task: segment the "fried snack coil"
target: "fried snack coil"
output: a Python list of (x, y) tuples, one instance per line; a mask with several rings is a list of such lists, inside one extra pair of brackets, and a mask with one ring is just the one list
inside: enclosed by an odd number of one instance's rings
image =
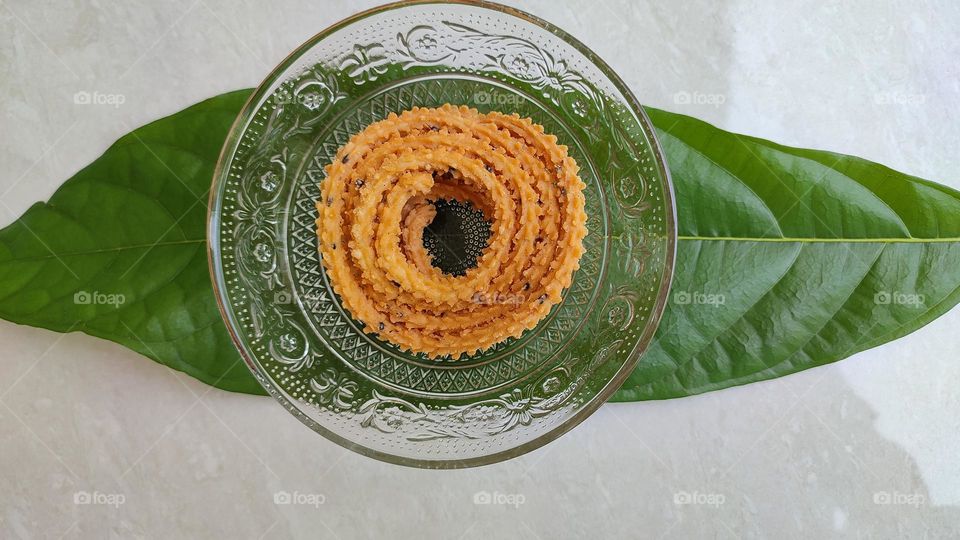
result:
[[(332, 286), (351, 315), (371, 333), (404, 349), (436, 358), (446, 356), (456, 358), (475, 353), (536, 326), (562, 298), (562, 291), (569, 287), (583, 251), (582, 241), (587, 233), (584, 194), (578, 166), (558, 140), (528, 119), (494, 112), (482, 114), (473, 109), (446, 105), (435, 109), (416, 108), (373, 124), (351, 138), (338, 152), (321, 184), (321, 199), (317, 202), (319, 249)], [(433, 265), (422, 234), (437, 214), (432, 202), (441, 199), (470, 203), (492, 224), (489, 240), (475, 267), (460, 276), (447, 275)]]

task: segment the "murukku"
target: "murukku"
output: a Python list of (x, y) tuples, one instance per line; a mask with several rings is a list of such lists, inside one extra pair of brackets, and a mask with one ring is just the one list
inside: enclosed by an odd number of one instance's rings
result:
[[(578, 177), (579, 167), (562, 144), (529, 119), (494, 112), (482, 114), (471, 108), (448, 105), (435, 109), (416, 108), (371, 124), (340, 148), (321, 183), (321, 199), (317, 201), (319, 249), (331, 285), (352, 317), (364, 325), (364, 330), (409, 351), (435, 357), (472, 355), (535, 327), (562, 298), (563, 290), (569, 287), (583, 251), (583, 239), (587, 233), (583, 181)], [(424, 232), (436, 216), (435, 200), (455, 201), (475, 207), (492, 226), (488, 242), (474, 266), (461, 275), (448, 275), (436, 267), (424, 243)]]

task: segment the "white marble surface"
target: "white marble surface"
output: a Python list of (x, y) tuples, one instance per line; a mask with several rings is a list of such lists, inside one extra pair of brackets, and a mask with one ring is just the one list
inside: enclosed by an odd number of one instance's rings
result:
[[(206, 537), (439, 538), (684, 538), (957, 537), (960, 533), (960, 428), (958, 310), (904, 339), (836, 364), (774, 381), (668, 402), (607, 405), (568, 436), (519, 459), (474, 470), (446, 472), (411, 470), (356, 456), (314, 434), (269, 399), (220, 392), (108, 342), (0, 322), (0, 538)], [(698, 116), (726, 128), (791, 143), (860, 155), (959, 188), (957, 107), (960, 102), (960, 4), (954, 0), (890, 1), (640, 0), (516, 1), (516, 5), (569, 29), (610, 63), (645, 103)], [(0, 4), (0, 215), (4, 224), (42, 198), (129, 129), (223, 91), (254, 85), (288, 52), (318, 30), (372, 2), (182, 0), (170, 2), (40, 2), (8, 0)], [(74, 105), (72, 95), (79, 91), (123, 94), (121, 107)], [(522, 495), (523, 505), (475, 505), (472, 497), (478, 490)], [(324, 498), (321, 505), (275, 505), (272, 494), (280, 490)], [(723, 96), (720, 106), (676, 104), (678, 91)], [(73, 504), (76, 491), (96, 492), (98, 501), (123, 504)], [(680, 491), (720, 504), (674, 504)]]

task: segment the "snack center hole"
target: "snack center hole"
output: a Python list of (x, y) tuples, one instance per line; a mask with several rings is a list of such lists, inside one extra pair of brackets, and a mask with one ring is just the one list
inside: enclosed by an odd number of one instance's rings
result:
[(464, 276), (468, 270), (477, 266), (478, 260), (487, 245), (491, 232), (491, 224), (485, 220), (482, 212), (471, 204), (452, 200), (434, 200), (436, 211), (435, 219), (424, 229), (423, 244), (432, 258), (432, 264), (445, 273), (454, 276)]

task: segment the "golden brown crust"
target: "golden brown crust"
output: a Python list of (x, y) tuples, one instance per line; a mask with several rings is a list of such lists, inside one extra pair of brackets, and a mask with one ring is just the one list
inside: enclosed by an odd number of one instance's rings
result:
[[(578, 176), (578, 166), (554, 137), (529, 120), (494, 112), (483, 115), (472, 109), (447, 105), (434, 109), (417, 108), (370, 125), (341, 148), (322, 181), (317, 224), (322, 260), (334, 288), (347, 310), (370, 331), (406, 350), (436, 356), (473, 354), (534, 327), (561, 298), (562, 291), (569, 286), (583, 252), (582, 241), (586, 234), (583, 183)], [(440, 199), (470, 202), (491, 222), (491, 237), (476, 266), (461, 276), (450, 276), (435, 268), (423, 243), (423, 230), (437, 214), (431, 201)]]

